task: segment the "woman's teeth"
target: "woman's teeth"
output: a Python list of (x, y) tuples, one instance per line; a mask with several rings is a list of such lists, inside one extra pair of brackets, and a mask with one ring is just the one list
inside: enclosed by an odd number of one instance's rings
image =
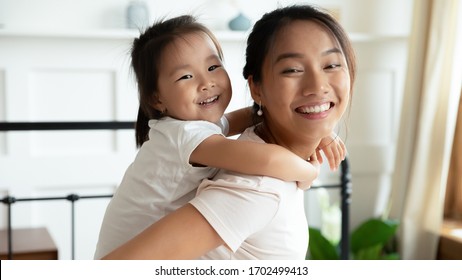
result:
[(214, 97), (209, 98), (199, 103), (201, 105), (206, 105), (215, 101), (218, 99), (218, 96), (214, 96)]
[(331, 103), (324, 103), (324, 104), (308, 107), (303, 107), (298, 110), (302, 113), (308, 113), (306, 114), (315, 113), (320, 113), (326, 111), (331, 107), (330, 104)]

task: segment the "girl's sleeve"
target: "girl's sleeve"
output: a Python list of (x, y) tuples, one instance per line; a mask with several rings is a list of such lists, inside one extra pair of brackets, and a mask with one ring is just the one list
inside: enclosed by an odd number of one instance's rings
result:
[(228, 135), (229, 131), (229, 122), (225, 116), (224, 116), (219, 120), (220, 121), (216, 124), (220, 127), (223, 134), (224, 136)]

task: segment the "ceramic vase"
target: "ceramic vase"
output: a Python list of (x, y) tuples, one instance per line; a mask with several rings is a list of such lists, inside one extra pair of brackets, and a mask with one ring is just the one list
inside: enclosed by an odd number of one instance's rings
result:
[(127, 28), (134, 29), (141, 29), (148, 26), (149, 24), (149, 10), (147, 5), (144, 1), (136, 0), (135, 1), (131, 1), (127, 7), (126, 14), (126, 18)]

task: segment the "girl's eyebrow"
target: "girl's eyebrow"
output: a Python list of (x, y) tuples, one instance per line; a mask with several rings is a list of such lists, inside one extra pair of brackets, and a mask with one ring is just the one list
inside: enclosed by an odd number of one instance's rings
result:
[(173, 68), (171, 72), (170, 70), (169, 76), (172, 76), (177, 72), (183, 69), (185, 69), (191, 66), (189, 65), (191, 64), (182, 64), (180, 65), (179, 65)]
[[(170, 76), (174, 75), (176, 72), (181, 70), (186, 69), (189, 67), (191, 67), (191, 64), (182, 64), (180, 65), (176, 65), (178, 66), (174, 67), (170, 73)], [(206, 59), (208, 61), (217, 59), (220, 60), (218, 55), (214, 54), (210, 54)]]
[(222, 61), (218, 55), (216, 54), (212, 54), (205, 59), (208, 61), (210, 61), (217, 60), (221, 62), (222, 62)]

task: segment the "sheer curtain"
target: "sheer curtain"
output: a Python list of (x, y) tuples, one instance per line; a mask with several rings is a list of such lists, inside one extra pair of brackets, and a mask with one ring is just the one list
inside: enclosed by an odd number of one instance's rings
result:
[(414, 7), (413, 27), (409, 45), (410, 45), (409, 60), (398, 141), (392, 192), (390, 197), (391, 209), (390, 216), (401, 221), (398, 239), (401, 259), (435, 259), (439, 232), (443, 217), (444, 197), (458, 107), (461, 92), (462, 76), (462, 0), (415, 0)]

